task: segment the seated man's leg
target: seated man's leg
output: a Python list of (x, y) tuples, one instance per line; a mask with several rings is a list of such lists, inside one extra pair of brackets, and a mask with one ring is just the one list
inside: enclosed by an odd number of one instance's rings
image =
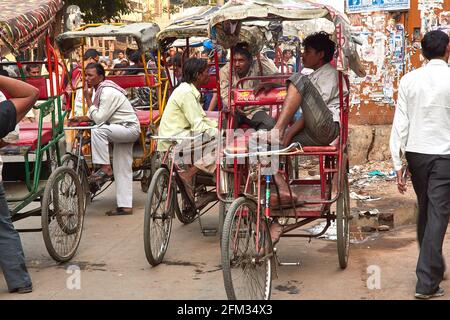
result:
[(277, 121), (264, 111), (257, 111), (253, 116), (251, 120), (256, 124), (255, 130), (265, 130), (269, 131), (270, 130), (275, 126), (276, 122)]
[(129, 143), (114, 143), (113, 160), (114, 173), (116, 189), (117, 207), (122, 209), (126, 207), (125, 211), (131, 209), (133, 205), (132, 206), (133, 194), (132, 189), (133, 175), (132, 171), (133, 153), (133, 142)]
[(109, 130), (110, 125), (103, 125), (102, 127), (94, 129), (91, 132), (92, 159), (93, 164), (102, 165), (100, 170), (109, 176), (112, 176), (112, 169), (110, 164), (109, 145), (108, 135), (110, 132), (110, 128)]
[[(184, 164), (188, 168), (184, 171), (179, 173), (179, 175), (185, 185), (188, 196), (193, 200), (193, 188), (192, 181), (194, 176), (200, 171), (212, 174), (214, 174), (216, 169), (216, 156), (217, 140), (213, 138), (214, 139), (203, 142), (196, 142), (182, 143), (177, 149), (183, 151), (183, 155), (187, 155), (185, 159), (189, 159), (190, 164)], [(200, 207), (203, 199), (199, 199), (199, 203), (196, 204)]]
[[(113, 172), (109, 162), (109, 150), (108, 146), (110, 141), (114, 143), (113, 164), (114, 162), (114, 177), (116, 181), (117, 200), (118, 208), (132, 208), (132, 150), (134, 142), (138, 139), (140, 131), (139, 127), (126, 127), (122, 125), (114, 124), (106, 125), (92, 131), (92, 148), (93, 162), (97, 164), (102, 164), (102, 168), (106, 170), (108, 165), (111, 173)], [(120, 186), (120, 193), (117, 187)]]
[(304, 140), (308, 142), (308, 145), (326, 145), (332, 142), (336, 137), (336, 125), (334, 122), (332, 113), (324, 102), (322, 97), (318, 91), (311, 82), (308, 77), (300, 74), (296, 74), (290, 78), (291, 84), (294, 85), (301, 97), (302, 118), (303, 116), (305, 124), (304, 132), (305, 130), (308, 137), (304, 137)]

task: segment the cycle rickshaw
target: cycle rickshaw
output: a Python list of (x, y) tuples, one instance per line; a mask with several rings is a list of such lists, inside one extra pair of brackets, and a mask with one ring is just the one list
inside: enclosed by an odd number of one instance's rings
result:
[[(167, 249), (171, 231), (172, 220), (175, 216), (184, 224), (190, 224), (198, 217), (201, 230), (204, 235), (215, 234), (216, 230), (204, 228), (201, 222), (201, 216), (210, 210), (217, 201), (200, 208), (186, 196), (186, 191), (177, 173), (182, 168), (176, 167), (172, 159), (173, 146), (178, 142), (192, 139), (188, 137), (163, 137), (154, 135), (150, 138), (155, 141), (162, 140), (167, 140), (173, 143), (172, 147), (164, 154), (160, 154), (158, 163), (161, 167), (154, 173), (147, 195), (147, 200), (145, 210), (144, 233), (144, 246), (147, 259), (151, 265), (156, 266), (161, 262)], [(159, 46), (162, 53), (166, 74), (171, 74), (167, 61), (167, 54), (169, 50), (177, 41), (177, 45), (184, 48), (182, 63), (188, 58), (187, 54), (194, 40), (197, 46), (207, 39), (209, 17), (218, 10), (218, 7), (205, 6), (196, 8), (195, 14), (185, 17), (173, 22), (159, 33), (157, 37)], [(195, 189), (202, 194), (215, 186), (211, 176), (207, 175), (198, 175), (194, 181)], [(202, 88), (202, 92), (220, 92), (218, 72), (210, 72), (210, 82)], [(179, 80), (174, 76), (169, 78), (170, 91), (173, 91)], [(218, 55), (215, 51), (215, 61), (212, 66), (215, 70), (219, 70)], [(218, 119), (218, 112), (206, 112), (207, 116), (214, 119)], [(180, 66), (173, 66), (173, 75)], [(159, 205), (163, 203), (167, 205), (164, 210)], [(172, 186), (168, 192), (168, 185)]]
[[(230, 47), (233, 57), (233, 45), (239, 41), (239, 29), (242, 22), (261, 20), (270, 21), (303, 20), (326, 18), (334, 24), (334, 40), (336, 44), (335, 61), (339, 75), (340, 127), (339, 136), (331, 146), (301, 146), (297, 142), (279, 150), (267, 150), (249, 149), (250, 136), (244, 135), (228, 142), (224, 150), (224, 158), (228, 160), (234, 168), (235, 177), (243, 179), (244, 183), (235, 180), (235, 199), (228, 210), (223, 227), (221, 251), (224, 282), (226, 292), (229, 299), (270, 299), (272, 276), (276, 274), (277, 253), (273, 246), (269, 230), (275, 217), (282, 226), (282, 237), (300, 237), (315, 238), (325, 233), (332, 221), (336, 222), (339, 265), (343, 269), (347, 266), (349, 249), (349, 223), (350, 207), (348, 177), (348, 125), (349, 97), (344, 95), (344, 81), (349, 89), (348, 77), (343, 73), (352, 69), (357, 75), (364, 76), (364, 71), (358, 62), (358, 58), (346, 18), (330, 7), (305, 1), (287, 1), (268, 1), (231, 1), (221, 8), (211, 19), (210, 28), (214, 40), (226, 47)], [(252, 90), (230, 88), (229, 103), (233, 112), (235, 108), (244, 108), (250, 105), (270, 105), (277, 115), (287, 93), (285, 88), (274, 88), (268, 93), (255, 96)], [(264, 169), (278, 158), (282, 165), (285, 179), (288, 183), (292, 202), (286, 207), (280, 205), (272, 206), (270, 202), (270, 195), (274, 192), (279, 195), (277, 187), (271, 188), (273, 173), (265, 173)], [(292, 158), (314, 156), (319, 159), (320, 179), (304, 179), (297, 177), (298, 167), (292, 168)], [(299, 228), (318, 219), (326, 219), (326, 224), (323, 230), (316, 234), (302, 232)], [(302, 200), (296, 203), (292, 199), (293, 192)], [(259, 77), (259, 80), (270, 80), (278, 77)], [(332, 211), (332, 204), (336, 204), (335, 212)]]
[[(41, 216), (41, 228), (18, 229), (19, 232), (42, 232), (46, 248), (52, 258), (58, 262), (65, 262), (71, 259), (75, 254), (81, 239), (84, 219), (84, 210), (81, 183), (75, 171), (70, 168), (61, 165), (60, 144), (64, 138), (63, 122), (67, 112), (62, 109), (63, 83), (64, 75), (58, 62), (59, 58), (51, 44), (49, 30), (56, 14), (63, 6), (62, 1), (52, 0), (37, 4), (29, 2), (19, 7), (12, 1), (2, 1), (2, 11), (8, 18), (0, 20), (0, 36), (2, 41), (17, 58), (26, 48), (31, 47), (41, 39), (45, 38), (45, 53), (48, 61), (37, 61), (29, 62), (17, 60), (17, 62), (2, 64), (15, 66), (19, 69), (22, 80), (39, 89), (39, 99), (42, 103), (33, 107), (40, 112), (37, 123), (21, 123), (19, 136), (0, 150), (4, 163), (4, 183), (8, 205), (13, 222), (34, 216)], [(25, 77), (22, 68), (28, 64), (46, 65), (49, 76)], [(44, 122), (44, 118), (50, 118), (50, 121)]]
[[(135, 88), (148, 88), (147, 99), (148, 105), (142, 105), (135, 107), (141, 128), (141, 135), (133, 150), (133, 172), (138, 173), (135, 178), (141, 182), (141, 188), (145, 193), (148, 188), (151, 177), (157, 168), (156, 161), (155, 145), (148, 140), (148, 135), (154, 133), (163, 112), (168, 88), (168, 83), (161, 70), (161, 59), (160, 52), (157, 48), (156, 35), (160, 27), (154, 23), (137, 23), (129, 25), (115, 24), (108, 25), (96, 24), (83, 26), (80, 30), (63, 33), (55, 39), (62, 54), (67, 56), (72, 54), (79, 47), (83, 53), (85, 48), (86, 38), (106, 37), (123, 38), (133, 38), (140, 52), (143, 65), (142, 69), (130, 67), (126, 70), (133, 70), (140, 74), (107, 75), (106, 79), (114, 82), (124, 89)], [(91, 129), (98, 127), (84, 122), (80, 127), (67, 127), (66, 130), (76, 130), (75, 141), (71, 152), (65, 155), (63, 161), (79, 173), (86, 194), (91, 200), (109, 185), (89, 184), (88, 177), (93, 170), (90, 159), (90, 151), (88, 146), (90, 141), (89, 133)], [(74, 106), (74, 92), (85, 85), (84, 66), (84, 61), (81, 61), (81, 87), (75, 88), (71, 82), (68, 88), (72, 92), (69, 104)], [(148, 56), (151, 53), (155, 54), (155, 67), (150, 67)], [(84, 105), (83, 98), (83, 114), (87, 114), (87, 109)], [(76, 108), (72, 108), (73, 116)]]

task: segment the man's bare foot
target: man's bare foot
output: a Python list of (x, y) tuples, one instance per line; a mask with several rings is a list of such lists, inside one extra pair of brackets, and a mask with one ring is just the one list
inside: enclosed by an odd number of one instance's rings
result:
[(275, 245), (279, 240), (283, 231), (283, 226), (276, 221), (270, 225), (270, 233), (272, 241), (272, 244)]
[(193, 187), (192, 180), (192, 176), (186, 171), (182, 172), (180, 172), (178, 173), (180, 178), (182, 181), (186, 192), (191, 201), (194, 201)]
[(101, 165), (101, 170), (106, 173), (106, 174), (110, 176), (113, 175), (113, 171), (111, 166), (109, 165), (103, 165), (102, 167)]
[[(271, 193), (270, 202), (271, 206), (288, 205), (292, 204), (292, 202), (296, 203), (297, 201), (297, 197), (294, 193), (290, 192), (290, 190), (288, 184), (284, 178), (281, 173), (277, 173), (274, 175), (274, 179), (278, 189), (278, 192), (275, 191)], [(278, 196), (279, 193), (279, 198)]]

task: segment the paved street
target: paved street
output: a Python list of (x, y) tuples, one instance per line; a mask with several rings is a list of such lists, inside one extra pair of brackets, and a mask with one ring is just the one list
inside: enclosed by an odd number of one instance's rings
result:
[[(0, 276), (0, 299), (226, 299), (220, 266), (219, 236), (205, 237), (201, 235), (198, 222), (185, 226), (174, 220), (170, 245), (163, 264), (153, 269), (146, 261), (143, 244), (143, 230), (145, 194), (140, 191), (139, 184), (135, 182), (135, 212), (133, 216), (107, 217), (103, 213), (114, 205), (114, 186), (92, 203), (87, 212), (84, 231), (78, 252), (72, 261), (65, 265), (58, 265), (47, 254), (41, 234), (22, 234), (22, 239), (29, 268), (35, 289), (30, 295), (7, 294), (5, 281)], [(415, 266), (418, 252), (414, 226), (405, 226), (383, 234), (379, 239), (351, 246), (349, 266), (345, 271), (339, 270), (335, 242), (323, 240), (314, 240), (310, 243), (305, 239), (282, 239), (278, 246), (279, 258), (286, 262), (301, 261), (301, 267), (278, 267), (279, 278), (274, 280), (272, 299), (412, 299), (415, 285)], [(65, 271), (71, 265), (77, 265), (81, 270), (81, 289), (69, 290), (65, 284), (71, 275)], [(381, 274), (380, 289), (367, 289), (368, 266), (379, 266)], [(205, 224), (215, 227), (218, 221), (216, 211), (205, 217)], [(450, 283), (443, 281), (442, 286), (450, 293)], [(37, 219), (26, 221), (27, 225), (40, 223)], [(449, 247), (450, 237), (447, 236), (444, 248)], [(16, 227), (25, 225), (23, 220)]]

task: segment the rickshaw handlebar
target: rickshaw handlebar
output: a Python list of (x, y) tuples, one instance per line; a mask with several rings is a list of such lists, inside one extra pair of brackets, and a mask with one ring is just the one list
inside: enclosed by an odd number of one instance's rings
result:
[(270, 151), (259, 151), (247, 153), (231, 153), (226, 151), (228, 150), (224, 149), (223, 151), (225, 156), (231, 158), (242, 158), (258, 156), (282, 155), (286, 155), (290, 154), (290, 150), (297, 148), (300, 150), (295, 152), (302, 152), (303, 150), (301, 145), (299, 142), (295, 142), (293, 143), (292, 143), (287, 147), (283, 149), (276, 150)]
[(76, 126), (64, 127), (64, 130), (89, 130), (96, 129), (102, 127), (105, 123), (106, 122), (102, 122), (102, 123), (91, 126)]
[(203, 135), (202, 133), (196, 136), (181, 136), (183, 137), (171, 136), (150, 136), (151, 139), (156, 140), (165, 140), (175, 142), (179, 140), (195, 140), (201, 137)]

